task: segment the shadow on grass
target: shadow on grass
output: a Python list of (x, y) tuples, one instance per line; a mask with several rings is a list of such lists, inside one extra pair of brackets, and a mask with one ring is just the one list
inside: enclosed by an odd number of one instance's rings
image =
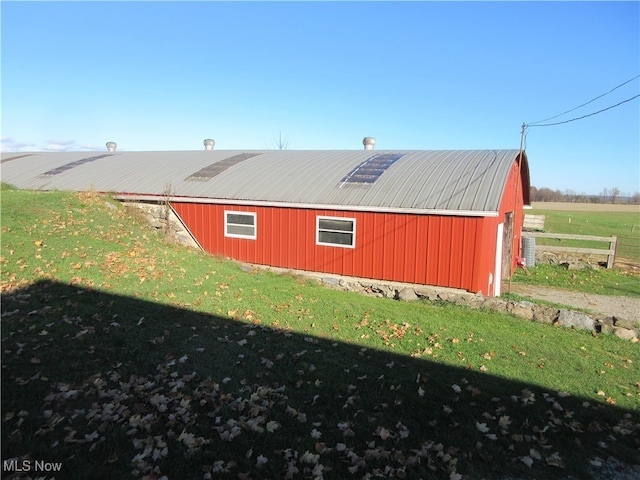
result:
[(548, 392), (538, 387), (428, 361), (297, 334), (276, 327), (251, 323), (251, 315), (240, 321), (67, 285), (44, 281), (2, 297), (2, 452), (3, 478), (52, 477), (59, 478), (196, 478), (448, 478), (546, 478), (587, 477), (591, 459), (612, 457), (639, 464), (638, 413)]

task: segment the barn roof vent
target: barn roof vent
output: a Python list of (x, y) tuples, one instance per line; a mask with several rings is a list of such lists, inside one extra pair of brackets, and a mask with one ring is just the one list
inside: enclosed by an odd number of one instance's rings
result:
[(205, 139), (203, 143), (205, 147), (205, 150), (213, 150), (215, 145), (215, 141), (212, 139)]
[(363, 140), (364, 149), (367, 150), (373, 150), (376, 143), (376, 139), (373, 137), (365, 137)]
[(115, 152), (117, 147), (117, 144), (114, 142), (107, 142), (106, 145), (107, 151), (111, 152)]

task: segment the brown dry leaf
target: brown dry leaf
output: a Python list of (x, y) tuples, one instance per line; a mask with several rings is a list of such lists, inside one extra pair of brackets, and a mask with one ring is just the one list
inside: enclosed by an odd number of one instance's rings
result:
[(557, 452), (547, 458), (547, 464), (553, 466), (560, 468), (565, 468), (565, 465), (560, 456)]
[(22, 435), (19, 429), (15, 430), (10, 434), (9, 439), (10, 443), (15, 444), (23, 443), (22, 442)]

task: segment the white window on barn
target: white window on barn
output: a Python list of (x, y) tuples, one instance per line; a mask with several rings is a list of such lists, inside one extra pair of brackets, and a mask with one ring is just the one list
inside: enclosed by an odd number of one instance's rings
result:
[(256, 214), (255, 212), (249, 212), (225, 211), (225, 220), (224, 231), (226, 237), (253, 239), (257, 239)]
[(331, 217), (325, 217), (317, 216), (317, 230), (316, 243), (320, 245), (335, 246), (347, 248), (355, 248), (355, 234), (356, 220), (353, 218)]

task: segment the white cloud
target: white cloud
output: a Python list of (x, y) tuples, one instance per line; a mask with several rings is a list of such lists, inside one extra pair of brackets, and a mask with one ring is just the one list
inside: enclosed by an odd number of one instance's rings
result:
[(5, 152), (36, 152), (40, 151), (49, 152), (89, 151), (101, 151), (106, 150), (105, 146), (97, 145), (88, 142), (80, 143), (74, 140), (70, 140), (50, 139), (40, 143), (40, 145), (33, 142), (25, 142), (19, 141), (12, 137), (8, 136), (0, 136), (0, 151)]
[(35, 144), (31, 143), (19, 142), (12, 138), (8, 136), (0, 136), (0, 151), (5, 152), (26, 152), (35, 150)]
[(45, 144), (43, 148), (44, 151), (63, 152), (76, 150), (75, 145), (76, 147), (76, 142), (73, 140), (48, 140)]
[(82, 144), (79, 149), (83, 151), (102, 151), (106, 150), (106, 149), (105, 145), (99, 146), (92, 144)]

